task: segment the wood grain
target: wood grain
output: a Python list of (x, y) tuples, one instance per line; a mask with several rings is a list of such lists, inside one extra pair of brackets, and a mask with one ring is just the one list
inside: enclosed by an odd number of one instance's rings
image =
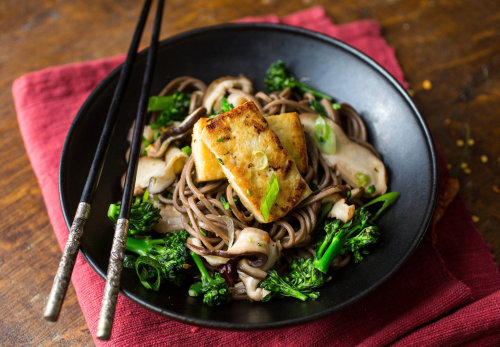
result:
[[(474, 141), (466, 159), (470, 173), (460, 172), (461, 194), (474, 215), (478, 217), (477, 226), (499, 260), (500, 256), (499, 174), (500, 162), (500, 44), (500, 3), (496, 1), (444, 0), (387, 0), (333, 1), (289, 0), (189, 1), (174, 0), (167, 2), (162, 33), (162, 38), (193, 28), (221, 23), (245, 16), (255, 16), (273, 13), (282, 15), (316, 5), (322, 5), (337, 24), (363, 19), (375, 19), (381, 23), (384, 35), (395, 51), (414, 94), (414, 99), (431, 129), (435, 139), (449, 163), (457, 163), (461, 150), (455, 142), (464, 138), (464, 125), (469, 123)], [(51, 229), (37, 182), (31, 169), (18, 129), (11, 93), (11, 86), (14, 79), (22, 74), (55, 65), (106, 57), (126, 52), (142, 3), (136, 0), (70, 1), (3, 0), (0, 4), (0, 174), (0, 228), (2, 235), (0, 246), (0, 345), (92, 345), (91, 338), (71, 285), (58, 323), (51, 324), (42, 319), (43, 308), (61, 252)], [(147, 38), (152, 28), (151, 22), (146, 31)], [(486, 164), (481, 161), (481, 155), (488, 157)]]

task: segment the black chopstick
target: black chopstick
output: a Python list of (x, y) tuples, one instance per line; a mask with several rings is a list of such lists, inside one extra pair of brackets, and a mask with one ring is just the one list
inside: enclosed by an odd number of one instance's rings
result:
[(104, 160), (107, 154), (112, 136), (115, 128), (118, 111), (126, 87), (128, 83), (132, 68), (137, 52), (151, 4), (151, 0), (146, 0), (145, 2), (130, 45), (125, 62), (122, 69), (110, 106), (95, 154), (87, 178), (76, 213), (73, 220), (68, 239), (56, 273), (44, 314), (44, 318), (50, 321), (56, 321), (58, 317), (63, 300), (71, 278), (71, 274), (73, 269), (86, 222), (90, 213), (91, 203), (98, 185), (104, 164)]
[(127, 171), (121, 203), (121, 207), (115, 230), (109, 261), (106, 279), (106, 285), (104, 290), (97, 332), (97, 337), (102, 340), (106, 340), (110, 338), (116, 305), (117, 297), (119, 289), (129, 223), (130, 210), (132, 202), (137, 169), (141, 146), (144, 126), (154, 69), (161, 25), (164, 4), (164, 0), (159, 0), (155, 18), (153, 33), (150, 44), (138, 107), (135, 122)]

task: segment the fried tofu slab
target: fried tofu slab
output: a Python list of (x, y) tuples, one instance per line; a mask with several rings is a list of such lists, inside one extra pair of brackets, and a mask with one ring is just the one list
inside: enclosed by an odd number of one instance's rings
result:
[[(277, 220), (285, 215), (294, 207), (311, 194), (311, 190), (300, 174), (294, 161), (279, 139), (275, 132), (271, 130), (268, 123), (253, 102), (250, 101), (215, 118), (209, 120), (201, 132), (201, 139), (217, 159), (222, 170), (244, 206), (253, 213), (257, 220), (262, 223), (267, 223)], [(279, 193), (272, 207), (266, 221), (263, 216), (260, 207), (273, 174), (275, 175), (279, 184)]]
[(214, 155), (203, 142), (201, 138), (201, 133), (206, 124), (212, 119), (206, 118), (200, 118), (195, 124), (193, 128), (193, 133), (191, 146), (195, 164), (197, 180), (200, 182), (204, 182), (214, 180), (223, 179), (225, 176), (219, 163)]
[[(299, 171), (304, 176), (308, 170), (308, 160), (305, 136), (298, 114), (294, 112), (268, 116), (264, 117), (268, 123), (271, 130), (275, 132), (284, 147), (292, 157)], [(193, 128), (192, 146), (197, 179), (199, 182), (203, 182), (226, 178), (216, 158), (206, 146), (201, 139), (201, 132), (208, 122), (209, 118), (200, 118)]]
[(299, 172), (304, 175), (308, 172), (308, 159), (305, 135), (303, 128), (298, 115), (295, 111), (291, 113), (285, 113), (277, 115), (267, 116), (265, 118), (268, 123), (271, 130), (274, 131), (280, 140), (284, 148), (288, 151), (298, 168)]

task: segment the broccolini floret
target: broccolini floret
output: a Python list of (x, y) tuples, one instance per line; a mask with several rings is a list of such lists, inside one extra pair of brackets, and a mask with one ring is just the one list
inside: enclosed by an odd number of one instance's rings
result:
[[(313, 262), (315, 268), (326, 274), (334, 259), (339, 255), (345, 254), (348, 251), (352, 252), (355, 262), (360, 262), (367, 253), (366, 246), (377, 243), (379, 235), (378, 228), (373, 225), (374, 220), (398, 198), (398, 192), (391, 192), (374, 199), (362, 207), (356, 210), (352, 219), (346, 223), (342, 223), (340, 220), (336, 219), (326, 224), (324, 228), (326, 234), (316, 250), (316, 255)], [(380, 202), (383, 203), (374, 216), (368, 209), (368, 207)]]
[(193, 284), (189, 289), (189, 296), (198, 296), (203, 294), (203, 302), (210, 306), (218, 306), (231, 302), (231, 294), (228, 288), (228, 284), (218, 271), (214, 271), (213, 277), (211, 276), (203, 263), (202, 259), (195, 253), (191, 251), (190, 253), (193, 260), (201, 274), (201, 281)]
[[(151, 231), (151, 230), (158, 222), (161, 217), (160, 214), (160, 210), (148, 201), (148, 192), (147, 189), (142, 197), (136, 197), (131, 207), (129, 218), (129, 226), (128, 235), (144, 235)], [(118, 204), (110, 204), (107, 214), (108, 218), (115, 223), (117, 222), (119, 215), (121, 204), (117, 203)]]
[(324, 285), (324, 284), (329, 278), (318, 270), (312, 265), (312, 259), (296, 258), (292, 260), (289, 266), (289, 272), (283, 276), (279, 276), (276, 270), (270, 270), (267, 277), (261, 282), (260, 287), (272, 292), (272, 294), (265, 296), (261, 301), (268, 301), (273, 298), (287, 296), (295, 298), (304, 301), (308, 299), (315, 299), (319, 297), (319, 292), (315, 291), (314, 290)]
[(309, 92), (319, 99), (326, 99), (332, 102), (333, 98), (328, 95), (318, 91), (307, 85), (303, 83), (293, 76), (287, 69), (283, 61), (279, 60), (272, 64), (267, 71), (267, 75), (265, 81), (266, 88), (271, 92), (274, 91), (282, 91), (288, 87), (295, 91), (299, 92), (302, 94)]
[[(273, 298), (287, 296), (296, 298), (303, 301), (319, 297), (319, 292), (313, 291), (324, 285), (330, 278), (327, 273), (334, 259), (338, 256), (350, 251), (353, 255), (355, 262), (360, 262), (367, 253), (366, 247), (377, 242), (379, 235), (378, 228), (371, 223), (398, 198), (398, 192), (391, 192), (374, 199), (362, 207), (357, 209), (352, 219), (346, 224), (337, 219), (326, 223), (324, 229), (326, 234), (321, 241), (317, 244), (315, 257), (306, 259), (302, 258), (296, 258), (291, 261), (288, 272), (281, 276), (274, 269), (269, 271), (267, 276), (260, 284), (261, 288), (271, 291), (269, 295), (265, 296), (261, 301), (268, 301)], [(373, 216), (368, 207), (377, 203), (384, 203)], [(324, 206), (331, 208), (331, 204)], [(327, 215), (324, 211), (320, 215)]]
[(157, 111), (161, 112), (160, 117), (150, 125), (152, 129), (158, 129), (163, 127), (167, 127), (173, 124), (174, 121), (182, 121), (188, 114), (191, 98), (191, 94), (176, 92), (167, 96), (154, 96), (149, 99), (148, 106), (148, 112)]
[(127, 237), (126, 250), (139, 255), (135, 262), (135, 268), (141, 282), (146, 288), (157, 291), (161, 283), (165, 281), (176, 286), (180, 286), (186, 278), (190, 260), (188, 256), (188, 252), (185, 246), (188, 234), (185, 230), (181, 230), (169, 233), (162, 238), (158, 239), (154, 239), (150, 237), (141, 238)]

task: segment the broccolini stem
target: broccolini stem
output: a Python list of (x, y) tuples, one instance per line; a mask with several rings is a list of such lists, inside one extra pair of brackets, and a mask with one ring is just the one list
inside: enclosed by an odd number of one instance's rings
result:
[(164, 240), (160, 239), (152, 239), (148, 237), (144, 238), (137, 238), (128, 236), (126, 244), (126, 250), (137, 254), (143, 256), (147, 256), (150, 249), (155, 245), (164, 243)]
[(365, 208), (369, 206), (379, 202), (383, 202), (383, 205), (378, 209), (376, 213), (370, 220), (370, 222), (372, 222), (376, 220), (386, 209), (394, 203), (397, 198), (398, 198), (399, 194), (398, 192), (394, 191), (395, 192), (390, 192), (376, 198), (375, 198), (363, 206), (363, 208)]
[(212, 278), (208, 272), (208, 271), (203, 263), (203, 262), (199, 256), (200, 255), (198, 255), (192, 251), (190, 251), (190, 253), (203, 278), (205, 278), (205, 280), (212, 280)]
[(314, 89), (303, 83), (299, 81), (297, 81), (298, 85), (299, 85), (301, 90), (303, 93), (307, 93), (308, 92), (312, 94), (316, 97), (320, 99), (326, 99), (331, 102), (333, 101), (333, 98), (330, 96)]
[(324, 249), (324, 245), (329, 244), (329, 245), (325, 252), (320, 257), (316, 257), (313, 262), (313, 266), (325, 274), (328, 272), (329, 268), (333, 261), (335, 257), (337, 257), (341, 252), (343, 248), (344, 244), (344, 237), (347, 231), (346, 230), (342, 230), (334, 236), (332, 241), (324, 242), (320, 249)]

